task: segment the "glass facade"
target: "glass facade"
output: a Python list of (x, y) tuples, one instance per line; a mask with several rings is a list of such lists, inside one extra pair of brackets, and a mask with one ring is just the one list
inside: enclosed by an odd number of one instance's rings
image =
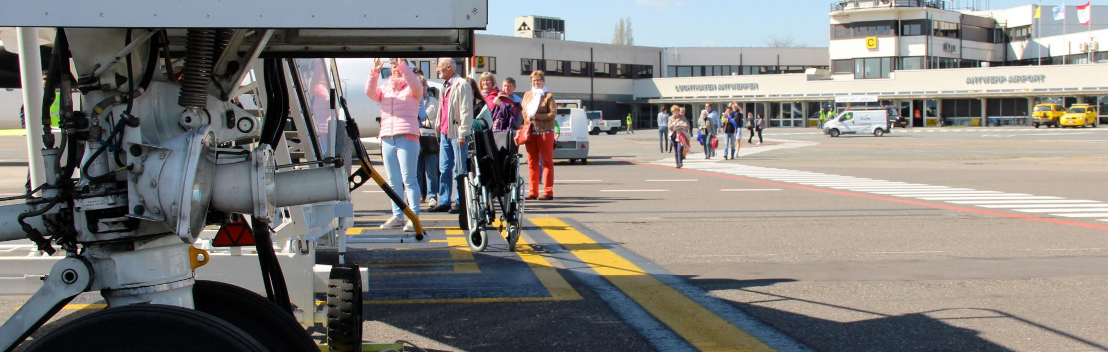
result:
[(751, 66), (729, 65), (706, 65), (702, 66), (669, 66), (667, 69), (668, 77), (691, 77), (714, 76), (748, 75), (773, 74), (804, 73), (808, 67), (823, 69), (828, 69), (828, 66)]
[(591, 76), (597, 78), (619, 78), (628, 79), (653, 78), (653, 65), (622, 64), (578, 61), (556, 60), (544, 60), (523, 58), (521, 62), (521, 74), (528, 75), (535, 70), (543, 70), (547, 76), (586, 77)]
[(854, 75), (856, 79), (870, 79), (889, 78), (890, 72), (892, 71), (891, 62), (891, 58), (874, 58), (854, 59)]

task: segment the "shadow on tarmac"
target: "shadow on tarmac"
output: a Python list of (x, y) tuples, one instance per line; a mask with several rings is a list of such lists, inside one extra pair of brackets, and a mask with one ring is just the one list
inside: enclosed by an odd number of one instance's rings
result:
[[(688, 283), (707, 291), (736, 290), (763, 297), (764, 299), (745, 302), (725, 301), (815, 350), (842, 351), (1013, 351), (1008, 348), (982, 338), (979, 331), (960, 327), (950, 324), (961, 320), (1003, 319), (1047, 332), (1103, 351), (1108, 347), (1003, 311), (977, 308), (951, 308), (897, 315), (891, 315), (828, 303), (757, 291), (753, 289), (797, 281), (792, 279), (760, 279), (756, 280), (704, 279), (682, 276)], [(873, 319), (846, 321), (828, 320), (767, 307), (771, 305), (777, 306), (786, 305), (809, 311), (843, 310), (862, 315), (878, 316)]]

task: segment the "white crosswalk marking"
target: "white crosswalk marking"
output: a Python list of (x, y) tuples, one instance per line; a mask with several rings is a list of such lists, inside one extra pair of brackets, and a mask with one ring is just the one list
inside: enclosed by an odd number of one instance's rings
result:
[(1035, 209), (1014, 209), (1015, 211), (1033, 213), (1072, 213), (1095, 212), (1108, 212), (1108, 208), (1100, 207), (1102, 208), (1071, 208), (1061, 209), (1057, 208)]
[[(1101, 218), (1095, 220), (1108, 222), (1108, 203), (1090, 200), (1074, 200), (1053, 196), (1042, 196), (1024, 193), (1014, 193), (882, 180), (805, 171), (753, 166), (715, 160), (710, 160), (699, 163), (686, 163), (685, 168), (757, 179), (817, 187), (928, 201), (941, 201), (952, 204), (967, 205), (990, 209), (1003, 209), (1022, 213), (1041, 214), (1070, 218)], [(665, 159), (653, 163), (661, 165), (671, 165), (673, 160)], [(935, 132), (940, 130), (918, 130), (913, 132)], [(948, 130), (954, 132), (971, 132), (974, 130)]]
[(1084, 214), (1050, 214), (1064, 217), (1077, 218), (1103, 218), (1108, 217), (1108, 213), (1088, 213)]
[(1047, 204), (1070, 203), (1100, 203), (1096, 201), (1086, 200), (1003, 200), (1001, 201), (954, 201), (948, 202), (955, 204), (975, 205), (1000, 204)]
[(992, 204), (979, 205), (980, 207), (989, 208), (1012, 209), (1035, 208), (1043, 208), (1048, 207), (1053, 209), (1074, 208), (1097, 208), (1108, 207), (1108, 204), (1096, 202), (1094, 203), (1072, 204), (1044, 204), (1040, 203), (1032, 204), (1008, 204), (990, 205)]

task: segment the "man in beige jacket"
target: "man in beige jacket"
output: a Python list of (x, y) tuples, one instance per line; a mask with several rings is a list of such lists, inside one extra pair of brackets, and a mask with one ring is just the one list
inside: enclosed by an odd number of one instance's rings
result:
[(440, 162), (440, 179), (438, 199), (439, 204), (428, 211), (458, 213), (458, 194), (453, 192), (453, 187), (457, 176), (465, 174), (466, 170), (465, 158), (467, 154), (467, 149), (466, 139), (470, 136), (473, 119), (473, 107), (474, 99), (471, 87), (467, 81), (456, 74), (456, 65), (454, 60), (450, 58), (440, 58), (436, 69), (439, 75), (445, 79), (443, 92), (440, 98), (439, 120), (440, 146), (439, 158)]

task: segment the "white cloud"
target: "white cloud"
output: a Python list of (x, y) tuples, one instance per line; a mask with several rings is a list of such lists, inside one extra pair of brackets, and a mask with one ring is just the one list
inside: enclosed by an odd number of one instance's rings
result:
[(678, 7), (683, 6), (683, 2), (678, 1), (670, 3), (670, 0), (634, 0), (638, 6), (647, 7), (663, 11), (668, 10), (672, 7)]
[(712, 40), (704, 40), (706, 41), (702, 41), (698, 44), (701, 46), (716, 46), (716, 42)]

